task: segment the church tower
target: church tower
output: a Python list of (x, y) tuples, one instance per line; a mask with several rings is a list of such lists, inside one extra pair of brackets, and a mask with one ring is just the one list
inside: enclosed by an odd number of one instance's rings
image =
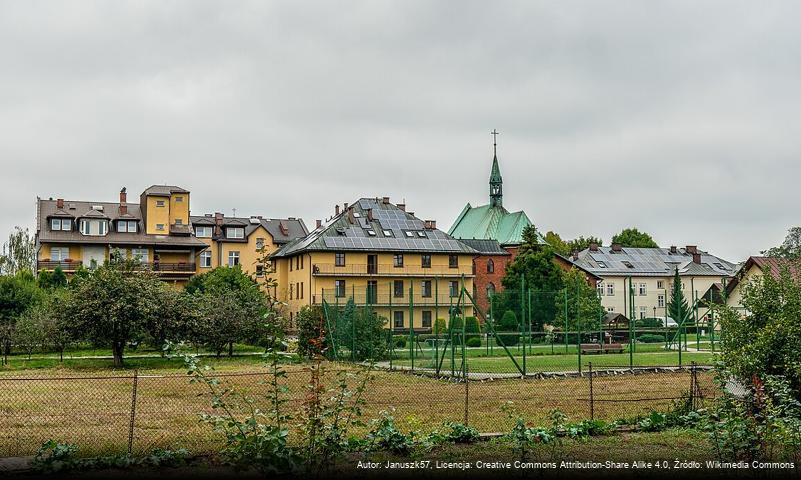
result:
[(494, 138), (493, 143), (494, 155), (491, 173), (489, 180), (490, 192), (490, 207), (503, 207), (502, 196), (503, 198), (502, 189), (502, 179), (498, 163), (497, 154), (497, 146), (496, 139), (497, 131), (492, 131)]

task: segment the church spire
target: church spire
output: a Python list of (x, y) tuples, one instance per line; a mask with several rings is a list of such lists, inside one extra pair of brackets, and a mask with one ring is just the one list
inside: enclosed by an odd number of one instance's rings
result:
[(498, 163), (497, 154), (497, 136), (499, 133), (494, 129), (491, 133), (493, 136), (493, 147), (494, 155), (490, 178), (489, 180), (490, 192), (490, 207), (502, 207), (502, 179)]

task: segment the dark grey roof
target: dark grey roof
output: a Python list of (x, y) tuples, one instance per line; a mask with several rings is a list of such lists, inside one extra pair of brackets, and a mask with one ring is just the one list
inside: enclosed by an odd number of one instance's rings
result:
[[(126, 245), (191, 247), (206, 248), (206, 244), (200, 240), (189, 236), (153, 235), (144, 234), (141, 222), (141, 210), (138, 204), (127, 203), (128, 214), (122, 216), (119, 211), (120, 204), (107, 202), (64, 201), (64, 210), (57, 209), (57, 201), (40, 199), (38, 206), (39, 215), (37, 229), (37, 240), (41, 243), (100, 244), (113, 245)], [(120, 219), (139, 221), (139, 227), (137, 233), (127, 233), (117, 232), (112, 225), (108, 234), (103, 236), (86, 236), (77, 231), (77, 226), (73, 225), (73, 231), (51, 231), (48, 222), (48, 218), (56, 216), (63, 218), (65, 212), (74, 218), (91, 217), (106, 219), (112, 221)], [(103, 211), (96, 210), (92, 207), (102, 207)]]
[(143, 191), (143, 195), (153, 195), (166, 196), (172, 193), (191, 193), (187, 190), (177, 186), (163, 185), (152, 185)]
[[(437, 229), (425, 228), (424, 222), (391, 203), (383, 203), (382, 199), (372, 198), (361, 198), (349, 208), (331, 219), (324, 225), (310, 233), (306, 237), (289, 243), (275, 252), (272, 257), (284, 257), (307, 251), (375, 251), (449, 253), (478, 254), (476, 250)], [(372, 212), (372, 220), (369, 219), (368, 210)]]
[(722, 277), (731, 276), (734, 272), (735, 265), (727, 261), (703, 251), (697, 250), (700, 255), (700, 263), (694, 263), (692, 254), (687, 252), (685, 248), (678, 248), (674, 254), (668, 248), (631, 248), (623, 247), (620, 252), (614, 252), (611, 247), (599, 247), (597, 252), (586, 249), (578, 254), (578, 259), (574, 263), (599, 276), (622, 275), (651, 276), (662, 276), (671, 275), (678, 268), (680, 275), (705, 275)]
[[(271, 218), (270, 219), (255, 217), (223, 217), (223, 227), (243, 227), (245, 230), (245, 240), (260, 226), (264, 227), (273, 238), (275, 244), (282, 245), (299, 238), (304, 237), (309, 233), (303, 221), (298, 218), (277, 219)], [(190, 222), (194, 225), (205, 225), (212, 226), (216, 225), (214, 216), (203, 215), (205, 216), (190, 216)]]
[(460, 239), (459, 241), (474, 249), (478, 252), (485, 255), (511, 255), (511, 253), (504, 249), (497, 240), (477, 239)]

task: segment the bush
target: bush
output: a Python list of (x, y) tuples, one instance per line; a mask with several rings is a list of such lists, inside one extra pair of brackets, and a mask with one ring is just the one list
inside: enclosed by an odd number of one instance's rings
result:
[(466, 346), (469, 347), (480, 347), (482, 344), (480, 337), (476, 336), (472, 336), (466, 339)]
[[(481, 329), (477, 318), (472, 316), (465, 319), (466, 342), (473, 338), (480, 338)], [(480, 345), (480, 339), (479, 342)]]
[(309, 358), (317, 355), (321, 355), (325, 346), (325, 334), (323, 314), (322, 310), (318, 307), (312, 307), (304, 306), (298, 313), (295, 319), (298, 332), (298, 353), (302, 356)]
[(442, 318), (437, 318), (434, 325), (433, 332), (434, 335), (442, 335), (448, 332), (446, 320)]
[(501, 331), (510, 332), (516, 332), (519, 330), (519, 326), (515, 312), (511, 310), (507, 310), (502, 317), (499, 323), (497, 330)]
[(665, 338), (663, 334), (643, 334), (636, 337), (638, 342), (647, 343), (665, 343)]
[(406, 336), (400, 335), (396, 336), (393, 336), (393, 343), (395, 348), (405, 348), (407, 344), (407, 340)]
[(519, 344), (520, 338), (520, 334), (517, 332), (500, 332), (496, 334), (496, 338), (499, 340), (497, 343), (502, 344), (508, 347), (511, 346), (515, 346)]

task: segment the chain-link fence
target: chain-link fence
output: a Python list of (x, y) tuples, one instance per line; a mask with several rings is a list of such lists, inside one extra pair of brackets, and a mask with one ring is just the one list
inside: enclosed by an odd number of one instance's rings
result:
[[(469, 424), (484, 432), (505, 432), (512, 428), (512, 422), (500, 408), (509, 401), (528, 422), (545, 425), (552, 409), (562, 410), (573, 421), (595, 418), (608, 421), (645, 415), (652, 411), (668, 412), (681, 402), (690, 402), (697, 407), (716, 395), (711, 373), (706, 367), (624, 369), (599, 367), (589, 361), (579, 373), (508, 378), (464, 369), (453, 377), (375, 369), (364, 393), (363, 420), (379, 418), (381, 410), (391, 411), (400, 429), (430, 431), (449, 421)], [(0, 376), (0, 457), (32, 455), (43, 442), (50, 440), (79, 445), (81, 454), (143, 453), (158, 448), (186, 448), (194, 454), (213, 453), (222, 445), (223, 437), (199, 418), (201, 413), (213, 413), (211, 396), (205, 383), (191, 383), (186, 375), (133, 374), (96, 376)], [(268, 389), (271, 378), (266, 371), (216, 373), (221, 388), (233, 388), (254, 400), (254, 406), (269, 410)], [(292, 365), (281, 382), (287, 387), (285, 409), (300, 423), (312, 371), (307, 366)], [(351, 364), (325, 362), (322, 383), (332, 389), (337, 383), (337, 372), (362, 368)], [(242, 405), (235, 413), (245, 415), (248, 407)]]

